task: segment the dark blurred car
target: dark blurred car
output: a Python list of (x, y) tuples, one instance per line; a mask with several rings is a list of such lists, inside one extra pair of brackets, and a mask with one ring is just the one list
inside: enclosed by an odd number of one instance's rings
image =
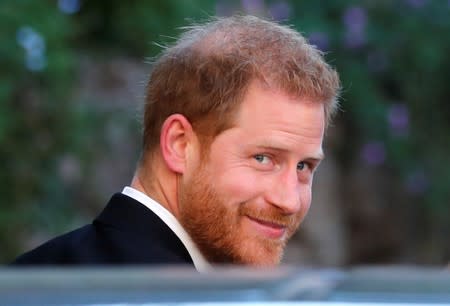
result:
[(175, 305), (354, 305), (450, 305), (450, 270), (438, 269), (399, 267), (356, 268), (345, 270), (319, 269), (307, 269), (286, 266), (271, 270), (255, 270), (236, 267), (220, 267), (210, 273), (200, 274), (190, 268), (180, 267), (140, 267), (53, 268), (4, 268), (0, 270), (0, 305)]

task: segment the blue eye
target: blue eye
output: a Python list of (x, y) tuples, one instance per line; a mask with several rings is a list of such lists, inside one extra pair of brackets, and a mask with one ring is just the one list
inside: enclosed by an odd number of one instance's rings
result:
[(268, 156), (261, 154), (257, 154), (259, 155), (255, 155), (254, 158), (258, 163), (263, 164), (267, 164), (271, 161), (270, 160)]
[(304, 170), (307, 166), (308, 165), (304, 162), (299, 162), (297, 165), (297, 170), (300, 171)]

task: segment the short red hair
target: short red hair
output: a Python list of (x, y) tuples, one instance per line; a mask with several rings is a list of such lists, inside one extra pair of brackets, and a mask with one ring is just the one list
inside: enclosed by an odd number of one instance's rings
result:
[(214, 137), (232, 125), (233, 116), (237, 111), (248, 86), (256, 79), (272, 87), (295, 97), (305, 98), (323, 104), (327, 123), (336, 109), (340, 85), (338, 73), (324, 61), (322, 53), (307, 42), (303, 36), (291, 28), (252, 16), (234, 16), (226, 18), (219, 18), (205, 24), (187, 27), (185, 31), (174, 45), (165, 49), (154, 65), (147, 87), (144, 121), (144, 131), (143, 140), (144, 152), (153, 152), (159, 144), (160, 130), (165, 119), (172, 114), (179, 113), (185, 116), (191, 123), (196, 133), (202, 136)]

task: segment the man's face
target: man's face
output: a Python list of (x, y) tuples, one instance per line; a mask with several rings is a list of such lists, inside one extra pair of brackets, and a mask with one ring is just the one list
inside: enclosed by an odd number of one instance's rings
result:
[(262, 88), (258, 83), (254, 83), (249, 89), (239, 110), (234, 125), (217, 136), (212, 142), (206, 157), (200, 148), (188, 165), (181, 182), (179, 191), (180, 201), (180, 221), (203, 253), (211, 262), (222, 263), (239, 263), (260, 266), (269, 266), (278, 264), (281, 259), (286, 242), (293, 234), (308, 211), (311, 200), (311, 188), (314, 171), (322, 158), (322, 144), (324, 129), (324, 105), (306, 100), (293, 99), (281, 93)]

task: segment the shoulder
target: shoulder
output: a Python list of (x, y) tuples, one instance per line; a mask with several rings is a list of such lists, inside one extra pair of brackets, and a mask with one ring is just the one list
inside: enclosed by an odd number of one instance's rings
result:
[(16, 258), (12, 264), (62, 264), (69, 263), (77, 253), (82, 244), (89, 243), (93, 236), (94, 230), (92, 225), (87, 225), (80, 228), (59, 236), (50, 240), (30, 251), (23, 254)]
[(78, 229), (55, 238), (32, 250), (18, 257), (12, 264), (19, 265), (66, 265), (81, 264), (85, 265), (114, 264), (161, 264), (184, 263), (193, 264), (188, 252), (180, 240), (164, 222), (149, 209), (139, 202), (122, 194), (115, 194), (97, 218), (90, 224)]

